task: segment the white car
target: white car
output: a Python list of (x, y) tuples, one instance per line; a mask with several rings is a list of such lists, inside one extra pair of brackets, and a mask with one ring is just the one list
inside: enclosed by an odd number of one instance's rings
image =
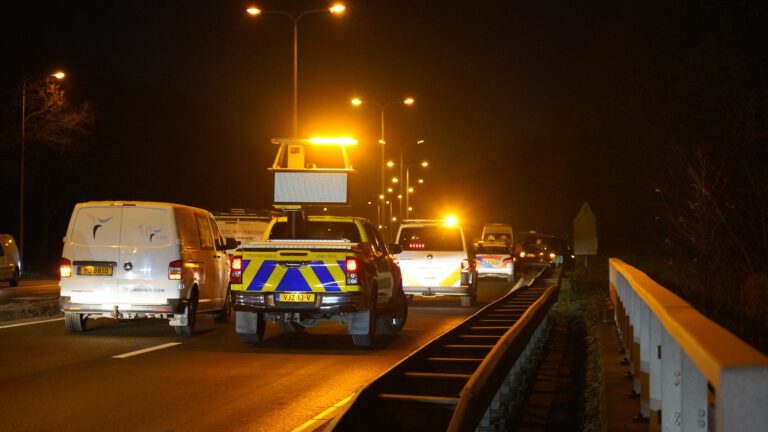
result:
[(128, 201), (124, 202), (91, 202), (76, 204), (65, 235), (60, 270), (60, 306), (65, 315), (65, 326), (72, 332), (85, 331), (88, 318), (107, 317), (117, 319), (152, 318), (167, 319), (178, 335), (192, 334), (198, 312), (214, 313), (219, 321), (228, 322), (231, 308), (229, 289), (230, 264), (225, 250), (236, 247), (236, 240), (221, 236), (212, 215), (205, 210), (176, 204)]
[(407, 220), (398, 228), (397, 243), (402, 246), (403, 252), (398, 256), (403, 280), (403, 289), (406, 295), (440, 295), (461, 296), (461, 306), (470, 306), (475, 302), (477, 295), (477, 273), (474, 252), (470, 239), (461, 226), (442, 221), (426, 220), (412, 221)]
[(514, 263), (515, 259), (513, 250), (503, 242), (480, 242), (476, 249), (476, 258), (478, 277), (491, 277), (504, 278), (510, 283), (514, 281)]
[(12, 287), (18, 286), (21, 276), (22, 270), (19, 252), (14, 238), (8, 234), (0, 234), (0, 281), (8, 281)]

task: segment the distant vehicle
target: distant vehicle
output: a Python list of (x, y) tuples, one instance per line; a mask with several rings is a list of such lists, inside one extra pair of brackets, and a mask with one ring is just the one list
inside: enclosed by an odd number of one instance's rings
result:
[(572, 248), (569, 241), (563, 238), (555, 236), (538, 233), (528, 233), (522, 243), (522, 250), (519, 254), (520, 261), (547, 263), (554, 265), (563, 265), (567, 267), (573, 266), (574, 258)]
[(398, 258), (403, 275), (403, 289), (407, 295), (438, 295), (461, 296), (461, 306), (470, 306), (476, 301), (478, 276), (473, 245), (465, 230), (454, 221), (424, 220), (405, 220), (398, 229), (397, 242), (404, 250)]
[(515, 262), (514, 252), (510, 247), (501, 242), (497, 243), (489, 242), (480, 242), (476, 249), (476, 258), (478, 277), (491, 277), (504, 278), (510, 283), (514, 281), (514, 260)]
[(60, 306), (65, 315), (66, 328), (73, 333), (85, 331), (88, 318), (108, 317), (118, 319), (153, 318), (167, 319), (178, 335), (192, 334), (198, 311), (214, 314), (219, 322), (227, 322), (230, 314), (229, 278), (230, 264), (225, 252), (237, 246), (234, 239), (222, 237), (211, 214), (206, 210), (170, 203), (128, 201), (124, 202), (94, 202), (80, 203), (75, 206), (65, 236), (60, 268)]
[(507, 246), (512, 246), (514, 239), (513, 231), (510, 225), (503, 223), (486, 223), (483, 228), (482, 235), (482, 241), (486, 242), (503, 243)]
[(393, 255), (401, 251), (398, 245), (386, 245), (377, 229), (365, 219), (355, 217), (333, 216), (309, 216), (302, 226), (299, 239), (291, 239), (287, 219), (283, 217), (274, 219), (267, 228), (265, 241), (238, 248), (234, 256), (231, 276), (233, 305), (235, 311), (236, 331), (244, 342), (259, 343), (263, 340), (266, 321), (276, 322), (284, 331), (293, 332), (312, 326), (321, 321), (337, 321), (346, 324), (355, 345), (370, 345), (377, 332), (395, 335), (405, 326), (408, 309), (407, 300), (402, 290), (401, 274)]
[(21, 263), (20, 256), (16, 242), (12, 236), (8, 234), (0, 234), (0, 281), (7, 281), (14, 287), (19, 285), (23, 269)]

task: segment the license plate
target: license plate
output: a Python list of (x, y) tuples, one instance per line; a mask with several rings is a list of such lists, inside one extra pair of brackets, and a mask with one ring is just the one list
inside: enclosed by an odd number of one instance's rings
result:
[(112, 276), (113, 270), (111, 266), (79, 266), (78, 271), (78, 275), (108, 276)]
[(278, 298), (277, 300), (281, 302), (315, 302), (315, 293), (280, 293), (276, 295)]
[(497, 259), (487, 259), (483, 261), (488, 264), (499, 264), (499, 260)]

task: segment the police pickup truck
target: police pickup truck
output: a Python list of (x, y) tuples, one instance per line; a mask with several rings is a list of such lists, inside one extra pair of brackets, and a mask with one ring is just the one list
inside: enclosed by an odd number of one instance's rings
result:
[(402, 289), (401, 272), (393, 255), (402, 252), (401, 245), (385, 244), (379, 232), (365, 219), (354, 217), (326, 216), (309, 216), (300, 225), (296, 238), (292, 238), (286, 217), (273, 219), (267, 227), (262, 241), (239, 248), (234, 254), (231, 275), (231, 292), (237, 332), (245, 343), (258, 343), (264, 338), (265, 322), (274, 322), (285, 331), (292, 332), (311, 327), (321, 321), (334, 320), (346, 325), (355, 345), (370, 346), (377, 330), (383, 334), (396, 335), (403, 327), (407, 317), (407, 301)]

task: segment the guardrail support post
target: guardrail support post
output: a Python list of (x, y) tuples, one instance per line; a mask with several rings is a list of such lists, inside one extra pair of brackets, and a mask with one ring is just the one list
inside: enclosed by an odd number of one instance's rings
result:
[(682, 394), (682, 399), (681, 404), (684, 415), (682, 419), (682, 432), (704, 432), (708, 431), (708, 403), (707, 399), (708, 391), (707, 379), (704, 376), (698, 369), (685, 352), (681, 352), (681, 358), (682, 374), (681, 378)]
[(650, 359), (650, 310), (647, 305), (638, 298), (637, 305), (638, 338), (639, 344), (639, 354), (638, 358), (639, 362), (639, 373), (636, 377), (640, 387), (639, 391), (640, 395), (640, 407), (641, 413), (645, 418), (649, 418), (649, 381)]
[(659, 319), (654, 314), (650, 314), (650, 346), (649, 383), (649, 428), (650, 432), (659, 432), (661, 429), (661, 418), (660, 418), (663, 393), (662, 388), (662, 358), (665, 354), (662, 349), (662, 327)]
[(682, 351), (680, 346), (666, 330), (662, 329), (661, 339), (662, 364), (661, 371), (662, 375), (661, 390), (663, 396), (661, 402), (661, 413), (662, 429), (666, 432), (677, 432), (682, 431)]
[(720, 390), (715, 396), (718, 415), (716, 419), (716, 431), (750, 431), (765, 430), (768, 425), (768, 390), (768, 371), (763, 367), (752, 367), (726, 368), (721, 372), (720, 383)]

